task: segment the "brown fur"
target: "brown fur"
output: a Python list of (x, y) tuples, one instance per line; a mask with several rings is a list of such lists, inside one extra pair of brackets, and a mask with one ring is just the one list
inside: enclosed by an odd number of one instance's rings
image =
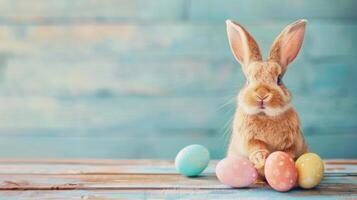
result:
[(233, 132), (227, 154), (229, 156), (240, 155), (248, 157), (263, 176), (265, 160), (269, 154), (275, 151), (286, 151), (294, 160), (308, 150), (302, 132), (298, 115), (291, 105), (291, 95), (283, 83), (279, 84), (277, 82), (278, 76), (283, 76), (289, 63), (295, 58), (302, 44), (304, 30), (306, 21), (301, 20), (290, 25), (280, 34), (273, 44), (268, 61), (264, 62), (258, 59), (261, 57), (258, 46), (252, 36), (243, 28), (238, 24), (227, 20), (227, 27), (228, 35), (232, 51), (237, 59), (241, 64), (245, 75), (249, 83), (240, 90), (238, 97), (238, 104), (233, 122)]

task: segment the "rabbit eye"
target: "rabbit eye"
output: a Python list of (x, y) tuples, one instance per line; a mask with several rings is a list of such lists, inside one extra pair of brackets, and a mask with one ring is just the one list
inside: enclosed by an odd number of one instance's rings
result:
[(277, 78), (277, 84), (280, 85), (282, 84), (282, 76), (280, 74)]

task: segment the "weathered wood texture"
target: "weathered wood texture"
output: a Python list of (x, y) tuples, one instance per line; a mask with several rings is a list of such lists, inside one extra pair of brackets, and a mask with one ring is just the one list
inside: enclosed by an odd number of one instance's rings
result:
[(238, 198), (247, 199), (264, 197), (265, 199), (276, 198), (308, 199), (312, 198), (327, 199), (350, 199), (357, 198), (357, 160), (326, 160), (326, 166), (325, 177), (319, 186), (310, 190), (295, 189), (286, 193), (280, 193), (273, 190), (264, 182), (258, 182), (251, 187), (242, 189), (234, 189), (220, 183), (215, 176), (214, 169), (217, 162), (212, 160), (209, 167), (201, 176), (193, 178), (187, 178), (177, 174), (172, 161), (158, 160), (43, 160), (11, 160), (0, 160), (0, 199), (152, 199), (156, 198), (163, 199), (188, 199), (234, 199)]
[(109, 158), (172, 158), (181, 147), (193, 143), (200, 143), (208, 146), (214, 159), (222, 157), (229, 132), (229, 125), (234, 109), (234, 100), (237, 90), (245, 82), (240, 69), (229, 50), (226, 37), (224, 19), (230, 18), (241, 22), (257, 39), (265, 55), (274, 39), (287, 23), (300, 18), (308, 18), (309, 22), (303, 49), (297, 60), (290, 68), (284, 81), (292, 91), (294, 98), (293, 102), (300, 114), (306, 136), (312, 150), (326, 158), (337, 157), (357, 158), (356, 134), (357, 130), (357, 66), (357, 28), (355, 7), (357, 2), (352, 0), (337, 1), (329, 0), (276, 1), (240, 0), (217, 1), (213, 0), (93, 0), (89, 1), (55, 0), (0, 0), (0, 157), (94, 157)]

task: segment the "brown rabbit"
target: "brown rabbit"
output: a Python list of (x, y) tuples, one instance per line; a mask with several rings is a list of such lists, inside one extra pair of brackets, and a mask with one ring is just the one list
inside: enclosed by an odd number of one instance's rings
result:
[(227, 19), (226, 23), (230, 47), (236, 59), (242, 67), (242, 70), (248, 82), (240, 91), (237, 98), (237, 106), (233, 122), (233, 130), (227, 154), (228, 156), (235, 155), (241, 155), (247, 157), (253, 162), (259, 173), (263, 176), (265, 160), (269, 154), (275, 151), (283, 151), (287, 153), (294, 159), (298, 158), (302, 154), (308, 150), (302, 132), (298, 115), (291, 104), (291, 95), (285, 86), (282, 81), (283, 76), (286, 71), (288, 66), (296, 57), (303, 43), (306, 20), (299, 20), (287, 26), (276, 39), (271, 48), (267, 61), (263, 61), (257, 44), (251, 35), (240, 25)]

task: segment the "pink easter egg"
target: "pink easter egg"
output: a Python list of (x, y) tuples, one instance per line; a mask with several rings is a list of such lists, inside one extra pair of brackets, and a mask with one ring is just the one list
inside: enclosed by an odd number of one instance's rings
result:
[(277, 151), (269, 155), (266, 161), (264, 170), (266, 179), (271, 187), (276, 190), (282, 192), (288, 191), (289, 190), (294, 187), (297, 180), (297, 170), (295, 166), (294, 160), (286, 153), (281, 151)]
[(253, 165), (247, 158), (240, 156), (231, 156), (225, 158), (218, 163), (216, 167), (216, 174), (219, 180), (223, 183), (232, 187), (246, 187), (254, 183), (256, 180), (258, 176), (257, 172)]

